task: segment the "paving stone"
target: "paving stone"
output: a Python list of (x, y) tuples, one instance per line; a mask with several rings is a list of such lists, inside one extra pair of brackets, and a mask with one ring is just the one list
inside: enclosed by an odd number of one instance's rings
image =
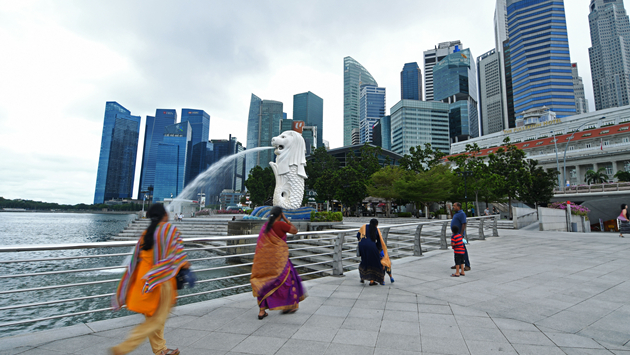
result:
[(374, 355), (420, 355), (424, 354), (426, 355), (430, 355), (430, 354), (417, 351), (408, 351), (392, 349), (380, 348), (375, 348), (374, 351)]
[(372, 347), (353, 345), (337, 343), (331, 343), (324, 354), (329, 355), (356, 355), (373, 354), (374, 348)]
[(417, 310), (415, 308), (408, 311), (395, 311), (386, 309), (383, 315), (383, 320), (392, 320), (412, 322), (418, 322), (419, 319)]
[(249, 336), (240, 343), (234, 348), (232, 350), (235, 352), (239, 352), (251, 354), (274, 354), (283, 346), (286, 341), (285, 339), (269, 337)]
[(212, 332), (207, 336), (193, 343), (190, 347), (202, 349), (224, 350), (228, 351), (232, 349), (245, 339), (248, 337), (242, 334), (237, 334), (216, 332)]
[(553, 343), (558, 346), (563, 347), (587, 348), (594, 349), (602, 349), (603, 347), (592, 339), (590, 338), (573, 334), (563, 333), (545, 332), (545, 335), (550, 338)]
[(340, 328), (343, 329), (352, 329), (359, 330), (374, 331), (378, 332), (381, 328), (381, 322), (375, 322), (367, 321), (363, 318), (351, 317), (347, 317), (344, 321)]
[(507, 342), (498, 342), (475, 340), (466, 340), (466, 344), (469, 350), (471, 355), (494, 355), (492, 354), (508, 355), (509, 354), (518, 355), (517, 351), (513, 348), (511, 344)]
[(409, 351), (422, 351), (422, 347), (420, 337), (416, 336), (399, 335), (395, 335), (386, 333), (379, 333), (377, 341), (376, 348), (380, 348), (400, 350)]
[(82, 336), (66, 339), (59, 340), (41, 345), (39, 348), (56, 351), (73, 353), (86, 348), (89, 348), (98, 344), (106, 341), (106, 338), (100, 337), (93, 335), (86, 335)]
[(332, 341), (338, 330), (324, 327), (302, 327), (290, 338), (295, 339), (310, 340), (315, 341), (326, 342), (330, 343)]
[(555, 346), (546, 346), (523, 344), (512, 344), (513, 348), (517, 351), (519, 355), (567, 355), (561, 349)]
[(317, 315), (335, 317), (341, 317), (345, 318), (349, 314), (352, 309), (351, 307), (329, 306), (322, 306), (313, 314)]
[(320, 355), (324, 354), (330, 343), (325, 342), (321, 342), (298, 339), (289, 339), (276, 353), (276, 355)]
[(504, 330), (503, 333), (511, 344), (527, 344), (532, 345), (553, 346), (555, 345), (544, 333), (540, 332), (525, 331), (515, 330)]
[(561, 348), (565, 353), (567, 355), (609, 355), (614, 354), (610, 351), (605, 349), (591, 349), (571, 348)]
[(463, 339), (459, 338), (441, 338), (421, 335), (422, 347), (423, 354), (424, 352), (442, 354), (452, 354), (456, 355), (465, 354), (470, 354), (467, 346)]
[(420, 328), (419, 323), (407, 322), (398, 321), (390, 320), (383, 320), (380, 324), (380, 333), (389, 333), (395, 335), (399, 334), (403, 335), (414, 336), (420, 336)]

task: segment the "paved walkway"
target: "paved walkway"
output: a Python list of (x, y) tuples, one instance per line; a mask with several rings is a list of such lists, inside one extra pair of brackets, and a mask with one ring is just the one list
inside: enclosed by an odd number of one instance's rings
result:
[[(359, 283), (356, 270), (341, 278), (328, 277), (308, 282), (309, 296), (295, 315), (283, 315), (273, 311), (264, 321), (257, 320), (255, 301), (249, 293), (176, 308), (167, 324), (166, 337), (170, 347), (179, 347), (183, 355), (204, 354), (532, 354), (630, 354), (630, 273), (627, 268), (630, 248), (630, 238), (622, 239), (613, 234), (590, 234), (514, 231), (500, 231), (502, 237), (473, 242), (469, 247), (473, 269), (464, 277), (451, 278), (452, 251), (434, 251), (423, 257), (398, 260), (393, 267), (396, 283), (371, 287)], [(142, 317), (132, 316), (21, 336), (0, 338), (0, 354), (48, 355), (71, 354), (106, 354), (107, 349), (122, 340), (130, 329), (141, 321)], [(150, 346), (146, 343), (132, 354), (151, 354)]]

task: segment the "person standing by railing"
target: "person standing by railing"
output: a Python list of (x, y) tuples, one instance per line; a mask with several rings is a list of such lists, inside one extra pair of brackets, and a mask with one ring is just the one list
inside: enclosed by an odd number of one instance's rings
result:
[(282, 310), (284, 314), (295, 313), (298, 309), (299, 303), (307, 297), (306, 293), (299, 275), (294, 268), (289, 258), (289, 250), (286, 240), (286, 233), (297, 234), (298, 230), (284, 215), (281, 207), (276, 206), (271, 209), (268, 222), (262, 226), (257, 242), (252, 268), (252, 273), (250, 279), (253, 295), (257, 298), (259, 309), (258, 319), (261, 320), (269, 315), (265, 310)]
[(125, 304), (129, 310), (145, 315), (146, 320), (131, 331), (126, 340), (120, 344), (110, 349), (112, 355), (126, 354), (134, 350), (148, 337), (154, 354), (165, 355), (176, 355), (180, 353), (178, 349), (167, 349), (164, 337), (164, 326), (172, 306), (176, 301), (177, 294), (175, 277), (181, 268), (189, 268), (189, 264), (180, 235), (176, 227), (169, 222), (168, 214), (162, 204), (154, 204), (148, 209), (147, 216), (151, 219), (151, 223), (136, 245), (129, 264), (119, 284), (112, 301), (113, 308), (118, 311)]
[(621, 210), (620, 214), (617, 219), (618, 219), (619, 223), (619, 233), (620, 231), (619, 237), (620, 237), (624, 238), (623, 233), (630, 233), (630, 222), (628, 218), (627, 208), (627, 204), (622, 204), (621, 206)]

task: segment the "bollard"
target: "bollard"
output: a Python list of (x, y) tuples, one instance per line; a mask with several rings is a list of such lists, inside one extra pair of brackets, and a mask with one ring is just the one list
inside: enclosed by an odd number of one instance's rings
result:
[(390, 229), (391, 228), (384, 228), (381, 234), (384, 242), (387, 247), (387, 240)]
[(416, 228), (414, 242), (414, 256), (422, 256), (421, 239), (421, 233), (423, 225), (421, 224)]
[(481, 240), (485, 240), (485, 236), (483, 228), (484, 224), (485, 218), (481, 218), (480, 220), (479, 229), (479, 239)]
[(333, 259), (333, 276), (343, 276), (343, 263), (342, 258), (343, 245), (345, 237), (345, 233), (338, 233), (336, 239), (335, 239)]
[(440, 249), (447, 249), (446, 232), (448, 226), (448, 222), (444, 222), (442, 226), (442, 228), (440, 238)]
[(494, 216), (493, 229), (493, 237), (499, 237), (498, 230), (498, 216), (496, 215)]

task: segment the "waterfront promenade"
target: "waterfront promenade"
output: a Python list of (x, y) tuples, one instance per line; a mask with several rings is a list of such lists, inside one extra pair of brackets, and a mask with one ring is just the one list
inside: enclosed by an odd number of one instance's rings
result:
[[(282, 315), (274, 311), (262, 321), (258, 320), (255, 299), (248, 293), (175, 308), (167, 324), (165, 336), (170, 348), (179, 347), (183, 354), (502, 354), (630, 354), (630, 274), (627, 270), (630, 251), (630, 238), (619, 238), (613, 233), (567, 233), (500, 230), (501, 237), (472, 242), (469, 246), (472, 268), (465, 277), (451, 278), (452, 250), (434, 250), (422, 257), (410, 257), (394, 261), (393, 272), (396, 283), (372, 287), (359, 283), (357, 271), (345, 273), (345, 277), (329, 277), (306, 282), (309, 295), (295, 315)], [(0, 338), (0, 354), (48, 355), (71, 354), (106, 354), (108, 348), (120, 342), (132, 327), (142, 321), (143, 316), (131, 316), (19, 336)], [(150, 345), (146, 342), (132, 354), (151, 354)]]

